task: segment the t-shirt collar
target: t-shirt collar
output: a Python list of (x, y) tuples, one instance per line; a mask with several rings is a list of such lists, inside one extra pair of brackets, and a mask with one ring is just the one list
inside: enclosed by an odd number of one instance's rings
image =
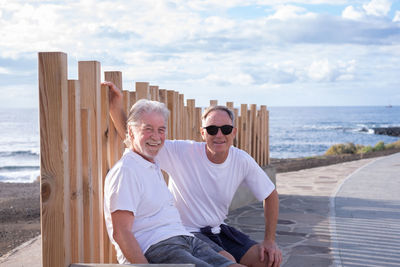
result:
[(140, 155), (130, 149), (126, 148), (124, 152), (124, 155), (127, 155), (131, 157), (142, 166), (145, 168), (149, 168), (155, 165), (158, 165), (146, 160)]

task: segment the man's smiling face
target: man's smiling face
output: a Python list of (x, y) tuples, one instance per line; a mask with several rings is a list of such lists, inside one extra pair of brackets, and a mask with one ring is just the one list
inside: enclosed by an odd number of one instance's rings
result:
[(236, 133), (236, 128), (233, 128), (233, 130), (230, 134), (224, 135), (219, 128), (217, 134), (213, 135), (208, 134), (205, 128), (206, 127), (211, 125), (220, 127), (224, 125), (232, 125), (232, 121), (227, 112), (222, 110), (214, 110), (209, 113), (204, 121), (203, 126), (201, 132), (203, 140), (207, 143), (207, 150), (213, 154), (226, 154), (227, 156), (230, 147), (233, 143), (234, 138)]
[(130, 133), (133, 146), (133, 151), (139, 154), (144, 158), (149, 161), (154, 162), (154, 159), (164, 144), (166, 136), (166, 123), (162, 114), (156, 112), (146, 113), (142, 115), (142, 120), (140, 125), (135, 127), (130, 125), (132, 131)]

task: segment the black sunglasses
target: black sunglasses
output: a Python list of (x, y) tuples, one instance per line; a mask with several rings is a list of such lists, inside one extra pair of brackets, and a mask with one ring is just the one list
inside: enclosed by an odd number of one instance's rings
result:
[(225, 125), (221, 126), (209, 125), (211, 126), (204, 127), (209, 135), (216, 135), (218, 133), (218, 129), (221, 129), (222, 134), (227, 135), (231, 133), (234, 127), (230, 125)]

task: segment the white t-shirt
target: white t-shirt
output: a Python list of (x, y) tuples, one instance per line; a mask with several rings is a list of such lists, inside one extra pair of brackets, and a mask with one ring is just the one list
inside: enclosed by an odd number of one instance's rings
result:
[(165, 144), (156, 158), (160, 165), (161, 169), (165, 170), (170, 175), (169, 188), (174, 196), (176, 205), (180, 213), (183, 224), (190, 232), (198, 232), (200, 228), (207, 226), (216, 227), (222, 224), (228, 213), (229, 206), (236, 191), (241, 183), (247, 185), (257, 199), (261, 201), (267, 197), (276, 188), (267, 175), (260, 167), (251, 156), (244, 151), (234, 147), (230, 147), (229, 154), (224, 163), (220, 164), (213, 163), (206, 157), (206, 144), (192, 141), (173, 140), (175, 141), (166, 140)]
[(117, 258), (119, 263), (129, 263), (122, 253), (120, 248), (113, 238), (113, 230), (112, 226), (111, 213), (118, 210), (132, 211), (135, 217), (132, 229), (132, 231), (141, 248), (143, 253), (152, 245), (173, 236), (184, 235), (193, 236), (183, 226), (178, 211), (174, 205), (174, 200), (172, 195), (168, 189), (161, 173), (159, 166), (144, 159), (139, 155), (128, 149), (126, 149), (123, 156), (114, 166), (109, 172), (106, 177), (104, 189), (104, 213), (108, 234), (117, 251)]

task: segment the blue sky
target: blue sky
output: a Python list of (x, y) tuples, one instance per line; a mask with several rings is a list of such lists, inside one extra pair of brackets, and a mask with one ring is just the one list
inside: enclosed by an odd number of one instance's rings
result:
[(208, 0), (172, 1), (140, 0), (130, 1), (116, 0), (104, 1), (82, 0), (67, 1), (13, 0), (0, 0), (0, 107), (38, 107), (37, 53), (44, 51), (62, 51), (68, 54), (69, 79), (77, 79), (77, 62), (81, 60), (96, 60), (101, 62), (102, 71), (118, 70), (123, 72), (124, 89), (133, 90), (135, 81), (146, 81), (166, 89), (177, 90), (185, 95), (185, 99), (195, 98), (197, 105), (207, 106), (209, 99), (217, 99), (221, 103), (227, 102), (264, 104), (268, 106), (303, 106), (400, 105), (400, 1), (380, 0), (355, 1), (333, 0), (299, 0), (295, 1), (275, 0)]

